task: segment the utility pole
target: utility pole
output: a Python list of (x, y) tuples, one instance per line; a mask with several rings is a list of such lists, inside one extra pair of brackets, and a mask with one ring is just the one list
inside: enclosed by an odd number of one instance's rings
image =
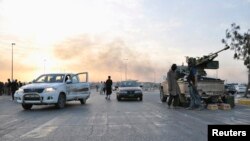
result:
[(126, 61), (125, 66), (125, 80), (127, 80), (127, 63), (128, 59), (123, 59)]
[(12, 45), (12, 59), (11, 72), (11, 79), (13, 82), (13, 46), (16, 44), (14, 43), (10, 44)]

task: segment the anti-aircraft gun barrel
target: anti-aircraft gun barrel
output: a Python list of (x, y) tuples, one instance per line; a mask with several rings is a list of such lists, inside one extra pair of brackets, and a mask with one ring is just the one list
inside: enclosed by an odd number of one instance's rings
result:
[(216, 52), (206, 56), (200, 57), (202, 58), (197, 58), (195, 66), (196, 65), (197, 66), (208, 63), (212, 61), (214, 61), (212, 60), (218, 56), (218, 52), (219, 53), (225, 50), (229, 49), (229, 47), (226, 47)]
[(226, 46), (228, 47), (225, 47), (225, 48), (218, 51), (212, 54), (217, 54), (221, 52), (230, 48), (231, 47)]

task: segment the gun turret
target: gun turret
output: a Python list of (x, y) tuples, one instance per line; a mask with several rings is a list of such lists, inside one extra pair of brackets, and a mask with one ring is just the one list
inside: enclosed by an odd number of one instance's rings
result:
[(214, 60), (212, 59), (214, 59), (219, 55), (217, 54), (225, 50), (229, 49), (229, 47), (225, 47), (225, 48), (218, 51), (209, 55), (205, 56), (202, 57), (197, 59), (196, 62), (196, 66), (199, 66), (210, 62)]
[(206, 55), (202, 57), (196, 57), (198, 58), (190, 57), (186, 57), (186, 61), (189, 67), (190, 66), (195, 67), (197, 69), (198, 75), (205, 76), (206, 76), (206, 73), (204, 69), (218, 69), (219, 67), (219, 62), (217, 61), (212, 61), (219, 55), (217, 54), (225, 50), (229, 49), (229, 47), (226, 47), (214, 53), (212, 53), (208, 55)]
[[(195, 57), (186, 57), (186, 62), (190, 65), (192, 65), (196, 67), (205, 67), (206, 69), (206, 65), (215, 59), (218, 55), (218, 53), (219, 53), (225, 50), (229, 49), (229, 47), (225, 47), (225, 48), (214, 53), (207, 55), (206, 55), (202, 57), (193, 58)], [(209, 69), (208, 67), (207, 69)]]

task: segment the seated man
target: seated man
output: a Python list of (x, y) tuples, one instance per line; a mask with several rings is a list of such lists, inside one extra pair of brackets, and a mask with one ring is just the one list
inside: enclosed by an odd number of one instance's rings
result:
[(72, 82), (70, 75), (67, 75), (65, 79), (65, 83), (66, 82), (69, 80), (71, 80)]
[(49, 80), (50, 84), (51, 83), (55, 82), (55, 77), (51, 77)]

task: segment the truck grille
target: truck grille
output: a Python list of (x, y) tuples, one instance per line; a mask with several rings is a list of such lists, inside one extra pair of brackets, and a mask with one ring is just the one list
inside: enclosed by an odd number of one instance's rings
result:
[(134, 91), (127, 91), (127, 94), (134, 94)]
[(28, 94), (24, 95), (24, 100), (27, 101), (39, 101), (40, 100), (40, 96), (36, 94)]
[(24, 89), (24, 93), (35, 93), (33, 92), (38, 93), (42, 93), (44, 90), (44, 88), (37, 88), (35, 89)]

